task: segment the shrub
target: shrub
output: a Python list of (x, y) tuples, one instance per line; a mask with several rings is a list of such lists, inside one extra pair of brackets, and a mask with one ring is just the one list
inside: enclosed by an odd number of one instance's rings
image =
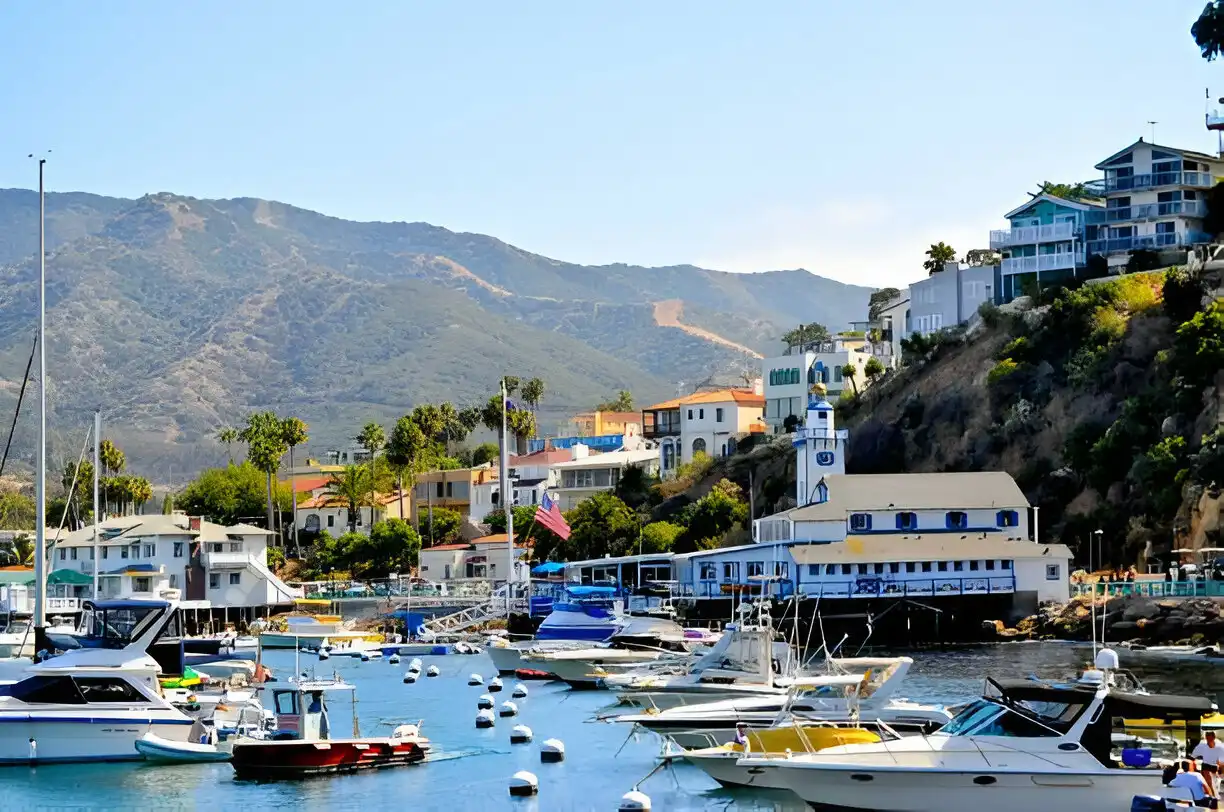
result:
[(987, 379), (987, 383), (992, 386), (1000, 383), (1018, 371), (1020, 366), (1017, 362), (1009, 358), (1004, 358), (995, 365), (988, 374)]
[(989, 328), (996, 328), (1001, 322), (1001, 315), (997, 306), (992, 301), (985, 301), (980, 304), (977, 311), (979, 316), (984, 324)]
[(1215, 301), (1207, 311), (1200, 311), (1178, 328), (1174, 341), (1177, 371), (1190, 383), (1203, 386), (1210, 382), (1218, 371), (1224, 367), (1224, 305)]
[(1202, 276), (1183, 267), (1170, 270), (1165, 277), (1162, 290), (1164, 311), (1175, 324), (1181, 324), (1191, 319), (1202, 307), (1202, 300), (1207, 291)]
[(1139, 249), (1131, 252), (1126, 267), (1127, 274), (1139, 273), (1156, 269), (1160, 267), (1157, 253), (1148, 249)]

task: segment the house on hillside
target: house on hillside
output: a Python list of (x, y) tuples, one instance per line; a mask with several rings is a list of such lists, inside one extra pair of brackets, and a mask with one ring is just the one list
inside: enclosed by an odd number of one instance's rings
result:
[[(508, 475), (513, 483), (513, 505), (538, 505), (545, 492), (558, 483), (551, 469), (552, 464), (572, 459), (572, 452), (568, 450), (542, 450), (523, 455), (516, 455), (509, 458)], [(500, 483), (495, 479), (473, 485), (468, 520), (472, 524), (480, 524), (487, 515), (501, 506)]]
[(412, 520), (414, 525), (420, 526), (420, 514), (432, 508), (442, 507), (457, 511), (464, 517), (471, 514), (473, 493), (478, 486), (498, 479), (498, 467), (490, 463), (477, 467), (425, 472), (417, 476), (413, 491)]
[[(421, 548), (419, 575), (429, 580), (445, 582), (464, 579), (504, 579), (508, 564), (507, 540), (503, 534), (476, 538), (470, 541)], [(531, 547), (515, 546), (515, 579), (526, 577), (526, 562), (530, 560)]]
[(704, 453), (712, 457), (724, 457), (735, 453), (738, 443), (751, 434), (765, 432), (763, 417), (765, 397), (756, 391), (739, 389), (724, 389), (715, 391), (695, 393), (681, 399), (680, 408), (681, 423), (680, 442), (680, 460), (682, 464), (691, 462), (697, 453)]
[(660, 451), (656, 448), (622, 450), (593, 455), (585, 445), (578, 444), (570, 449), (571, 459), (553, 464), (551, 468), (557, 479), (555, 490), (561, 511), (567, 511), (594, 494), (615, 489), (622, 473), (628, 466), (635, 465), (643, 468), (648, 475), (655, 476), (659, 474)]
[(635, 411), (623, 412), (604, 410), (595, 411), (576, 414), (571, 418), (570, 422), (573, 433), (580, 437), (614, 435), (623, 435), (628, 433), (641, 434), (641, 414)]
[(1047, 194), (1040, 194), (1004, 215), (1010, 224), (1010, 229), (990, 231), (990, 248), (1001, 253), (1001, 285), (997, 301), (1008, 302), (1030, 289), (1035, 290), (1043, 284), (1061, 283), (1083, 274), (1088, 258), (1087, 244), (1098, 240), (1106, 214), (1103, 202), (1094, 199), (1070, 200)]
[(986, 302), (995, 302), (1001, 281), (1000, 266), (967, 266), (954, 261), (945, 263), (944, 268), (909, 286), (909, 322), (906, 329), (906, 336), (916, 333), (926, 335), (967, 323), (976, 316), (981, 305)]
[[(763, 393), (765, 401), (764, 420), (773, 433), (783, 432), (788, 417), (801, 421), (805, 411), (809, 388), (816, 383), (823, 384), (831, 395), (838, 397), (843, 390), (857, 388), (861, 391), (868, 383), (864, 368), (872, 355), (864, 338), (857, 336), (836, 336), (809, 349), (762, 360)], [(848, 365), (854, 366), (856, 373), (853, 384), (844, 377), (843, 370)]]
[[(298, 530), (302, 532), (315, 533), (326, 531), (334, 537), (349, 532), (349, 511), (347, 501), (324, 491), (299, 503), (297, 511)], [(405, 489), (402, 495), (397, 492), (375, 494), (375, 506), (360, 505), (355, 516), (356, 532), (368, 535), (373, 524), (388, 518), (405, 518), (400, 512), (402, 503), (404, 513), (411, 517), (413, 494)]]

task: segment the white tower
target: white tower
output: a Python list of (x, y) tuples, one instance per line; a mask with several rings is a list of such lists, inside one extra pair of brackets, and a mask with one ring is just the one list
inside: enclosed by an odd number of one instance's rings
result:
[(805, 425), (797, 430), (793, 445), (796, 451), (797, 490), (796, 495), (797, 505), (802, 506), (824, 500), (817, 487), (822, 478), (829, 474), (845, 474), (844, 454), (849, 431), (835, 429), (834, 408), (827, 400), (825, 385), (818, 383), (812, 386), (809, 397)]

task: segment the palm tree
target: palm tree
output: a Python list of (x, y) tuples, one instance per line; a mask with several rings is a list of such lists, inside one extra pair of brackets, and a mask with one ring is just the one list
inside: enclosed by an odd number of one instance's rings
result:
[(442, 428), (438, 439), (444, 444), (447, 453), (449, 456), (452, 443), (462, 442), (466, 438), (470, 431), (463, 420), (460, 413), (451, 402), (444, 402), (437, 407)]
[(239, 431), (231, 427), (221, 427), (217, 432), (216, 438), (218, 442), (226, 446), (229, 463), (233, 464), (232, 444), (238, 441), (239, 437)]
[(942, 271), (946, 262), (954, 261), (956, 257), (956, 251), (950, 246), (941, 241), (933, 245), (924, 254), (929, 258), (923, 262), (924, 269), (927, 270), (929, 275)]
[(870, 357), (864, 368), (864, 373), (868, 380), (874, 382), (874, 380), (885, 373), (886, 369), (882, 363), (875, 357)]
[(539, 403), (544, 395), (546, 387), (544, 382), (539, 377), (533, 377), (523, 384), (520, 391), (522, 400), (530, 407), (533, 413), (537, 412)]
[(288, 449), (283, 437), (282, 422), (276, 414), (270, 411), (251, 413), (247, 418), (246, 426), (238, 433), (238, 439), (248, 445), (247, 459), (259, 470), (265, 472), (267, 486), (267, 529), (271, 532), (276, 533), (273, 508), (273, 475), (279, 467), (280, 461)]
[(858, 397), (858, 392), (856, 380), (857, 370), (856, 366), (853, 364), (846, 364), (842, 369), (843, 378), (851, 382), (855, 396)]
[(297, 494), (295, 484), (294, 459), (294, 449), (308, 440), (308, 426), (303, 421), (296, 417), (287, 417), (281, 421), (282, 440), (288, 446), (290, 459), (290, 472), (293, 518), (293, 542), (295, 555), (301, 555), (298, 545), (297, 528), (298, 523), (297, 514)]
[[(109, 477), (120, 474), (126, 466), (126, 457), (120, 448), (109, 439), (103, 439), (99, 446), (99, 460), (103, 469), (102, 473)], [(109, 487), (108, 489), (108, 498), (104, 500), (107, 511), (109, 511)], [(100, 519), (105, 517), (100, 515)]]
[(10, 551), (17, 565), (29, 566), (33, 564), (34, 556), (34, 542), (32, 538), (25, 534), (19, 534), (15, 536), (10, 545)]
[(403, 496), (406, 477), (410, 488), (414, 486), (416, 474), (427, 469), (433, 458), (433, 446), (420, 427), (408, 414), (398, 419), (393, 429), (385, 451), (384, 458), (391, 466), (396, 475), (399, 504), (399, 514), (401, 519), (405, 518)]
[(375, 422), (369, 422), (364, 426), (357, 438), (358, 443), (370, 454), (369, 465), (370, 474), (369, 478), (371, 517), (371, 527), (374, 520), (375, 491), (377, 478), (376, 464), (377, 454), (386, 444), (386, 436), (383, 427)]
[(143, 512), (143, 507), (152, 499), (153, 493), (151, 483), (143, 477), (137, 476), (133, 476), (129, 478), (129, 490), (133, 506), (133, 513)]
[(333, 473), (330, 481), (327, 486), (326, 495), (342, 500), (347, 506), (349, 531), (356, 532), (358, 513), (361, 506), (368, 504), (372, 506), (372, 502), (366, 495), (371, 492), (367, 487), (367, 480), (372, 480), (372, 469), (362, 465), (346, 465), (342, 471)]

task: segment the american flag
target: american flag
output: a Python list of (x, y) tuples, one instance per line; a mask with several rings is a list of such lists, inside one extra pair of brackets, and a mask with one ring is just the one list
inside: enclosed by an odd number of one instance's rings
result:
[(551, 531), (563, 540), (567, 540), (571, 534), (570, 528), (563, 516), (556, 499), (552, 494), (545, 492), (535, 514), (535, 521)]

